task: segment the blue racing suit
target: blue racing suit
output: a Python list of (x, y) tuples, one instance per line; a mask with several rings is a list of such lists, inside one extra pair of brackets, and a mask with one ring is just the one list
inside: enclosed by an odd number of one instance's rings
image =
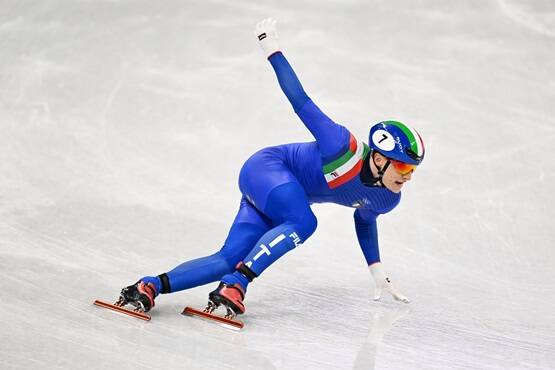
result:
[(237, 215), (221, 250), (212, 255), (185, 262), (168, 272), (157, 277), (143, 277), (142, 281), (155, 283), (158, 292), (166, 293), (178, 291), (219, 280), (229, 283), (239, 283), (246, 289), (250, 280), (234, 269), (241, 261), (257, 276), (284, 254), (305, 242), (316, 229), (318, 222), (309, 205), (315, 203), (333, 203), (354, 208), (355, 227), (360, 246), (368, 264), (380, 261), (376, 221), (377, 216), (393, 209), (400, 202), (400, 193), (394, 193), (383, 187), (364, 185), (360, 177), (364, 161), (369, 154), (369, 147), (350, 133), (348, 129), (334, 121), (321, 111), (307, 95), (292, 68), (282, 53), (278, 51), (268, 58), (276, 74), (279, 84), (298, 116), (316, 140), (312, 142), (287, 144), (264, 148), (253, 155), (244, 163), (239, 176), (239, 187), (243, 195)]

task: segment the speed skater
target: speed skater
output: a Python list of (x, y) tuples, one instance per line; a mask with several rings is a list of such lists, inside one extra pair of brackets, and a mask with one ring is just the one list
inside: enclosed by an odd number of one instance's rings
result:
[(120, 302), (132, 304), (145, 312), (153, 308), (158, 294), (172, 293), (219, 281), (218, 287), (209, 294), (209, 303), (216, 307), (222, 305), (235, 315), (245, 313), (244, 300), (249, 284), (286, 253), (302, 245), (317, 229), (317, 219), (311, 208), (312, 203), (331, 203), (354, 208), (354, 224), (359, 243), (375, 283), (374, 299), (379, 299), (383, 290), (387, 291), (397, 300), (409, 303), (408, 299), (393, 285), (385, 273), (380, 259), (376, 218), (396, 207), (400, 201), (402, 189), (424, 157), (424, 143), (418, 132), (405, 123), (392, 120), (377, 123), (370, 128), (368, 145), (356, 137), (345, 127), (333, 121), (309, 97), (279, 46), (275, 20), (265, 19), (256, 25), (255, 35), (277, 77), (278, 83), (297, 115), (316, 140), (311, 142), (286, 144), (263, 148), (251, 156), (244, 164), (239, 174), (239, 187), (242, 194), (239, 209), (221, 249), (214, 254), (185, 262), (165, 273), (155, 276), (146, 276), (121, 291)]

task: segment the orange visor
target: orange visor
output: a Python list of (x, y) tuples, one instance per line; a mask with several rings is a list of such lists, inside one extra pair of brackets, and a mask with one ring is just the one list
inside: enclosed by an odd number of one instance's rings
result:
[(405, 175), (415, 170), (417, 166), (417, 165), (408, 164), (406, 163), (391, 159), (390, 160), (390, 161), (395, 170), (402, 175)]

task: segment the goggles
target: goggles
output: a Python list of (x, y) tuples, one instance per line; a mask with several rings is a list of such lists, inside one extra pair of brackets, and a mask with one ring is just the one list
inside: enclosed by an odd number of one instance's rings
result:
[(405, 175), (415, 170), (417, 166), (418, 165), (409, 164), (399, 161), (393, 159), (389, 159), (392, 165), (396, 171), (402, 175)]

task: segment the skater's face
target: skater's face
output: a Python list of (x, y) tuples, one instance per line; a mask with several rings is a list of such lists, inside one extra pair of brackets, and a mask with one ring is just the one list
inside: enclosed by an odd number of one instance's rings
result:
[[(385, 187), (395, 193), (399, 193), (406, 182), (411, 180), (412, 174), (414, 171), (414, 169), (408, 169), (408, 172), (403, 174), (395, 166), (390, 163), (390, 164), (383, 175), (382, 180)], [(374, 163), (381, 168), (385, 165), (388, 159), (379, 153), (374, 153)], [(405, 172), (406, 170), (401, 171)]]

